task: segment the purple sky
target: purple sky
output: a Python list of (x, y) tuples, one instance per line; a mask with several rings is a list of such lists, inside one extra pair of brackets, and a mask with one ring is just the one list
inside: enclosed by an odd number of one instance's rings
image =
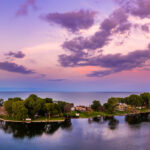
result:
[(0, 56), (1, 59), (0, 64), (0, 91), (28, 91), (32, 90), (39, 91), (150, 91), (150, 40), (149, 42), (150, 36), (150, 0), (64, 0), (12, 0), (1, 0), (0, 11), (0, 16), (1, 20), (0, 25), (0, 47), (1, 51)]

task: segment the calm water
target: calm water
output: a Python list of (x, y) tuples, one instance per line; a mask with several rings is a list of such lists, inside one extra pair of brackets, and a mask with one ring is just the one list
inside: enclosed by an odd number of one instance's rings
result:
[[(141, 115), (129, 116), (123, 117), (119, 117), (95, 119), (74, 119), (61, 123), (34, 123), (30, 124), (18, 123), (10, 123), (0, 122), (0, 150), (150, 150), (149, 142), (150, 136), (150, 114), (143, 114)], [(133, 93), (100, 93), (96, 92), (94, 93), (33, 93), (43, 97), (51, 97), (57, 100), (64, 100), (69, 102), (73, 102), (77, 105), (82, 104), (88, 105), (95, 99), (101, 100), (102, 104), (110, 97), (124, 97), (129, 95)], [(4, 93), (0, 93), (0, 97), (6, 99), (9, 97), (13, 97), (17, 96), (20, 97), (25, 98), (32, 93), (13, 92), (9, 93), (5, 92)]]
[(103, 92), (105, 93), (99, 92), (68, 92), (60, 92), (56, 93), (50, 92), (0, 92), (0, 98), (2, 98), (6, 99), (12, 97), (18, 97), (25, 98), (29, 96), (31, 94), (35, 94), (39, 96), (44, 98), (45, 97), (50, 97), (56, 100), (63, 100), (68, 102), (72, 102), (76, 105), (89, 105), (94, 100), (100, 100), (102, 104), (107, 101), (108, 98), (113, 97), (125, 97), (130, 95), (131, 94), (140, 94), (138, 93), (109, 93)]
[(149, 144), (150, 134), (150, 114), (142, 114), (144, 115), (129, 116), (125, 117), (121, 117), (94, 119), (75, 119), (61, 123), (35, 123), (31, 124), (15, 123), (8, 123), (0, 122), (0, 150), (149, 150), (150, 148)]

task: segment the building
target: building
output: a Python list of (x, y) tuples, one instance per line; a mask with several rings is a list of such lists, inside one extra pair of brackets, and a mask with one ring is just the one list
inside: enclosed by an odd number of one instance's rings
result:
[(76, 111), (83, 112), (91, 112), (92, 110), (92, 108), (91, 107), (81, 106), (76, 106), (75, 109)]
[(121, 111), (126, 111), (128, 107), (128, 105), (124, 103), (119, 103), (119, 104), (116, 108), (116, 110)]
[(75, 110), (81, 112), (86, 112), (87, 110), (85, 106), (77, 106), (76, 105)]

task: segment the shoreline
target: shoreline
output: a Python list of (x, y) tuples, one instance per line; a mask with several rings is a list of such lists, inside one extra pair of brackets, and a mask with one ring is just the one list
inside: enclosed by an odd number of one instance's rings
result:
[[(59, 123), (60, 122), (64, 122), (66, 119), (65, 118), (61, 120), (56, 120), (58, 119), (54, 120), (56, 119), (52, 120), (39, 120), (27, 121), (11, 120), (0, 118), (0, 121), (8, 122), (17, 123), (51, 123), (55, 122)], [(112, 114), (106, 115), (97, 116), (91, 117), (75, 117), (77, 118), (73, 117), (69, 118), (71, 119), (83, 119), (94, 118), (98, 117), (96, 118), (107, 117), (111, 117), (120, 116), (135, 115), (141, 114), (150, 113), (150, 109), (149, 111), (145, 112), (130, 113), (122, 114), (118, 114), (112, 115), (114, 114), (110, 115)]]
[(64, 122), (65, 120), (66, 119), (60, 120), (39, 120), (35, 121), (37, 120), (33, 121), (35, 120), (31, 121), (21, 121), (17, 120), (19, 121), (15, 120), (9, 120), (1, 118), (0, 117), (0, 121), (8, 122), (21, 123), (45, 123), (58, 122)]

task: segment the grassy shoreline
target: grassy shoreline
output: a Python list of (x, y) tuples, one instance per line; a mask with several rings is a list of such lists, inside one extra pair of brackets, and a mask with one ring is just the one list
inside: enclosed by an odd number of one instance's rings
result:
[(149, 113), (150, 111), (150, 109), (146, 108), (139, 110), (139, 112), (132, 113), (128, 112), (121, 111), (117, 111), (114, 113), (110, 113), (112, 114), (105, 112), (94, 112), (96, 111), (92, 112), (82, 112), (80, 113), (75, 111), (71, 113), (70, 114), (71, 117), (76, 117), (75, 114), (78, 113), (79, 113), (79, 118), (86, 118), (99, 117), (97, 116), (101, 117), (105, 117), (120, 116), (133, 115), (145, 113)]
[(41, 123), (39, 122), (46, 122), (44, 123), (49, 122), (64, 122), (65, 120), (65, 118), (64, 117), (54, 118), (49, 119), (42, 117), (43, 118), (34, 119), (30, 121), (17, 120), (7, 116), (1, 115), (0, 114), (0, 119), (1, 121), (10, 122), (14, 122), (18, 123), (16, 122), (20, 123), (18, 122), (23, 123), (39, 123), (37, 122)]
[[(71, 118), (71, 119), (76, 118), (87, 118), (102, 117), (107, 117), (120, 116), (133, 115), (145, 113), (149, 113), (150, 111), (150, 109), (144, 108), (145, 109), (141, 109), (139, 112), (133, 113), (125, 112), (121, 111), (117, 111), (114, 113), (110, 113), (112, 114), (105, 112), (80, 112), (81, 113), (74, 111), (69, 114)], [(48, 119), (43, 117), (36, 119), (35, 119), (31, 121), (27, 121), (17, 120), (7, 116), (1, 115), (0, 116), (0, 120), (2, 121), (9, 122), (24, 123), (39, 123), (44, 122), (42, 123), (46, 122), (44, 123), (53, 122), (63, 122), (65, 121), (65, 117), (54, 118)], [(74, 114), (79, 113), (79, 117), (74, 116), (76, 115)]]

